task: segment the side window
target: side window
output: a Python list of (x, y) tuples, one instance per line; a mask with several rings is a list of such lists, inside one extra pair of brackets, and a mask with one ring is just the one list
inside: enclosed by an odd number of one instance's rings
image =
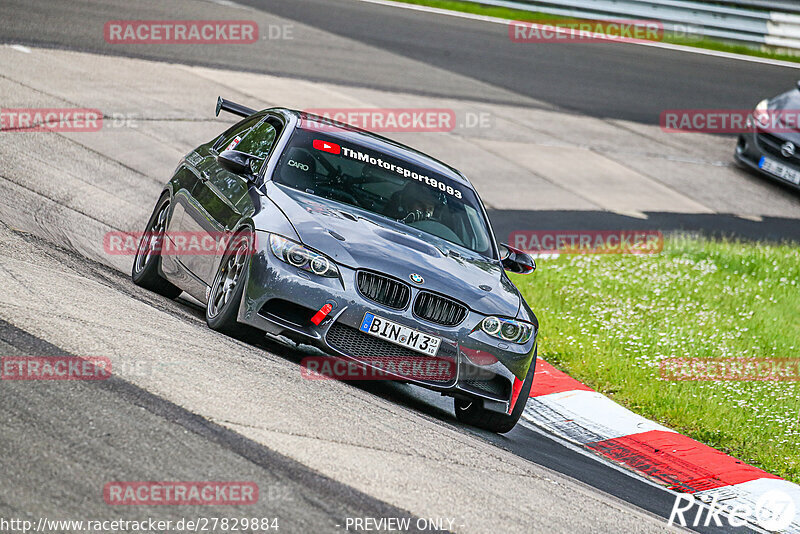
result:
[(274, 144), (277, 137), (277, 131), (274, 126), (265, 120), (265, 121), (252, 128), (236, 146), (236, 150), (264, 159), (268, 156)]
[(229, 128), (214, 145), (214, 148), (219, 151), (238, 149), (239, 151), (238, 145), (248, 132), (251, 129), (263, 119), (263, 115), (251, 118), (249, 117)]

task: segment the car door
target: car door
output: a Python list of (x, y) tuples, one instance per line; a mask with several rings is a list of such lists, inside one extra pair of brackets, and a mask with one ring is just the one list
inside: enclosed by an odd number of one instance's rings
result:
[(237, 175), (225, 169), (217, 162), (216, 155), (225, 150), (236, 150), (250, 154), (262, 159), (266, 159), (275, 143), (278, 132), (267, 115), (240, 123), (241, 127), (220, 138), (197, 165), (200, 177), (192, 192), (190, 203), (183, 218), (183, 231), (192, 236), (197, 236), (197, 243), (216, 243), (214, 250), (210, 251), (205, 247), (180, 251), (181, 263), (208, 286), (212, 284), (218, 262), (222, 254), (226, 239), (244, 217), (251, 216), (255, 209), (250, 192), (252, 185), (245, 177)]

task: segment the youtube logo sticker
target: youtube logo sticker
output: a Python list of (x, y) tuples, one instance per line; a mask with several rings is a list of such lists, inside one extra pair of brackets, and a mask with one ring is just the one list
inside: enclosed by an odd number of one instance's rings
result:
[(315, 139), (313, 142), (313, 148), (322, 151), (334, 154), (341, 154), (341, 146), (337, 144), (331, 142)]

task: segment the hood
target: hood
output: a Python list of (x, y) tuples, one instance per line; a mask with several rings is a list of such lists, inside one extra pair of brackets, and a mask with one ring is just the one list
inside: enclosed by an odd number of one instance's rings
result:
[(796, 110), (800, 109), (800, 90), (794, 89), (770, 99), (770, 103), (769, 107), (773, 109), (791, 109)]
[[(281, 208), (293, 225), (302, 243), (329, 256), (338, 263), (354, 269), (367, 269), (391, 275), (411, 286), (440, 293), (460, 301), (476, 312), (516, 317), (520, 306), (520, 294), (506, 276), (498, 261), (492, 261), (478, 254), (407, 226), (351, 206), (331, 201), (269, 182), (267, 188), (269, 196)], [(412, 273), (423, 276), (423, 284), (413, 284), (409, 278)]]
[[(794, 117), (800, 116), (800, 90), (794, 89), (773, 98), (769, 102), (768, 109), (776, 111), (786, 110), (791, 112)], [(794, 143), (800, 146), (800, 132), (796, 128), (797, 124), (793, 124), (773, 133), (778, 137)], [(784, 121), (779, 120), (779, 122), (784, 123)]]

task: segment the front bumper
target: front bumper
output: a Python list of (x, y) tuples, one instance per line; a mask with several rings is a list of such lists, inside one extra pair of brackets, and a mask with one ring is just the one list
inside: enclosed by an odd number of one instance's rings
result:
[(751, 130), (739, 135), (734, 155), (737, 162), (761, 175), (796, 189), (800, 190), (800, 185), (761, 169), (759, 163), (762, 157), (767, 157), (800, 172), (800, 154), (788, 158), (781, 154), (781, 145), (789, 139), (782, 138), (779, 134), (764, 132), (753, 126)]
[[(419, 290), (409, 284), (412, 292), (409, 305), (403, 310), (392, 309), (367, 299), (357, 289), (357, 271), (337, 264), (342, 279), (318, 277), (278, 260), (266, 249), (260, 249), (253, 255), (238, 320), (273, 335), (282, 335), (303, 343), (313, 345), (330, 354), (357, 362), (364, 367), (382, 371), (395, 379), (417, 384), (444, 394), (482, 400), (485, 409), (509, 414), (515, 378), (523, 381), (533, 360), (535, 336), (525, 345), (506, 344), (505, 348), (498, 347), (501, 343), (475, 327), (486, 317), (471, 310), (459, 325), (451, 327), (431, 323), (415, 316), (412, 311), (414, 299)], [(357, 330), (367, 312), (443, 339), (435, 357), (429, 357), (369, 335)], [(410, 358), (416, 362), (427, 359), (450, 363), (448, 374), (430, 377), (403, 373), (399, 363)], [(330, 304), (333, 310), (317, 325), (311, 323), (311, 317), (326, 304)], [(268, 242), (267, 234), (259, 232), (259, 242)]]

